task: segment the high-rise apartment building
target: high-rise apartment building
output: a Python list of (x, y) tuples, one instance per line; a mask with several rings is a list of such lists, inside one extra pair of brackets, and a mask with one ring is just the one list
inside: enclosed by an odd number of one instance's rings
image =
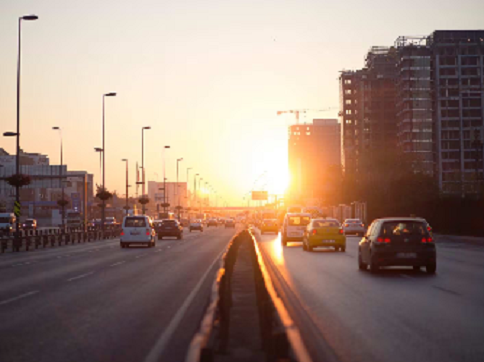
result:
[(431, 79), (432, 71), (432, 60), (431, 51), (426, 42), (426, 38), (420, 37), (399, 37), (395, 44), (398, 53), (396, 87), (397, 136), (397, 142), (399, 149), (405, 153), (412, 154), (414, 170), (430, 175), (434, 175), (435, 167), (435, 151), (433, 143), (434, 135), (432, 89)]
[(462, 194), (478, 192), (483, 177), (484, 161), (482, 145), (484, 110), (484, 31), (480, 31), (435, 31), (428, 39), (428, 45), (432, 52), (433, 67), (434, 117), (436, 132), (435, 142), (436, 146), (436, 158), (438, 183), (444, 193)]
[(314, 119), (312, 124), (296, 124), (289, 127), (288, 153), (289, 159), (289, 167), (291, 178), (291, 182), (290, 189), (292, 198), (304, 200), (306, 199), (323, 198), (326, 191), (325, 184), (329, 173), (333, 172), (333, 168), (337, 170), (341, 164), (340, 135), (341, 127), (336, 119)]
[(342, 127), (342, 161), (343, 169), (346, 175), (353, 175), (356, 179), (363, 162), (364, 157), (371, 160), (372, 152), (380, 152), (385, 149), (394, 149), (396, 145), (397, 122), (396, 117), (396, 90), (395, 85), (397, 53), (393, 47), (372, 47), (366, 55), (366, 67), (360, 70), (352, 71), (342, 71), (340, 77), (340, 120)]
[[(471, 194), (479, 192), (484, 186), (484, 151), (482, 145), (484, 133), (484, 30), (471, 31), (437, 31), (426, 37), (399, 37), (392, 48), (372, 47), (366, 58), (366, 67), (361, 70), (341, 73), (340, 80), (341, 98), (340, 113), (342, 128), (342, 160), (345, 172), (357, 174), (363, 153), (371, 157), (371, 150), (381, 152), (397, 147), (401, 152), (412, 155), (414, 171), (434, 176), (443, 194)], [(360, 102), (357, 110), (353, 102)]]

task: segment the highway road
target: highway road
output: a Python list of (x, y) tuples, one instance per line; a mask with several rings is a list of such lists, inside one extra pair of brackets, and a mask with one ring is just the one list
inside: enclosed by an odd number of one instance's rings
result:
[(182, 361), (193, 334), (199, 327), (199, 323), (208, 299), (208, 295), (221, 254), (235, 233), (235, 229), (209, 228), (202, 232), (186, 233), (183, 240), (170, 239), (158, 240), (155, 248), (138, 248), (120, 249), (118, 239), (26, 252), (0, 255), (0, 361), (60, 361), (141, 361), (152, 362), (159, 356), (166, 361)]
[(438, 262), (437, 274), (433, 276), (407, 268), (388, 268), (375, 275), (357, 269), (357, 247), (360, 237), (348, 237), (346, 253), (325, 249), (318, 249), (312, 253), (303, 251), (300, 243), (291, 243), (284, 249), (277, 235), (257, 235), (260, 245), (282, 297), (299, 326), (307, 346), (315, 361), (371, 362), (446, 361), (484, 361), (484, 245), (469, 245), (458, 242), (437, 242)]

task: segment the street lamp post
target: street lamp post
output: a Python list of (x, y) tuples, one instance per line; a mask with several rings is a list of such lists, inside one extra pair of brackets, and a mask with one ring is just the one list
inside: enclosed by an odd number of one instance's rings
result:
[(186, 193), (187, 205), (188, 207), (189, 200), (188, 196), (189, 182), (189, 171), (193, 169), (191, 167), (186, 169), (187, 173), (186, 184)]
[[(112, 92), (104, 94), (103, 93), (102, 104), (102, 164), (103, 162), (102, 171), (102, 187), (103, 191), (106, 191), (105, 186), (105, 97), (112, 97), (116, 96), (116, 92)], [(105, 213), (106, 199), (105, 201), (103, 197), (102, 204), (102, 212), (101, 229), (104, 233), (105, 217)]]
[(175, 190), (178, 197), (178, 203), (177, 207), (178, 211), (178, 220), (180, 220), (180, 201), (179, 182), (179, 162), (183, 161), (183, 158), (179, 158), (178, 160), (177, 158), (177, 165), (176, 170), (177, 176), (176, 174), (177, 179), (176, 184), (176, 188)]
[(200, 213), (202, 213), (202, 205), (203, 197), (201, 187), (201, 185), (203, 178), (199, 178), (199, 186), (200, 198), (199, 203), (200, 201)]
[[(8, 132), (4, 133), (4, 136), (16, 136), (16, 174), (19, 175), (20, 173), (20, 96), (21, 62), (21, 28), (22, 20), (30, 21), (34, 21), (38, 19), (38, 16), (34, 15), (28, 15), (19, 17), (18, 28), (18, 48), (17, 71), (17, 92), (16, 96), (17, 104), (16, 110), (17, 132)], [(16, 220), (15, 243), (17, 247), (19, 242), (20, 236), (20, 226), (19, 217), (17, 217)], [(16, 187), (15, 185), (16, 191), (15, 201), (17, 205), (20, 205), (20, 187), (17, 183)]]
[[(165, 151), (166, 149), (170, 149), (170, 147), (169, 145), (165, 145), (163, 149), (163, 180), (164, 184), (163, 189), (163, 201), (164, 205), (166, 205), (166, 168)], [(165, 214), (166, 212), (166, 206), (164, 206), (163, 206)]]
[(65, 197), (64, 190), (64, 184), (62, 179), (63, 165), (63, 148), (62, 135), (62, 131), (60, 127), (52, 127), (53, 130), (57, 130), (59, 131), (60, 141), (60, 168), (59, 175), (60, 173), (61, 193), (62, 204), (61, 207), (62, 227), (62, 230), (66, 229), (65, 228), (65, 208), (64, 201)]
[[(144, 130), (148, 130), (152, 128), (149, 126), (145, 126), (147, 127), (142, 127), (142, 197), (145, 197), (145, 176), (144, 157)], [(142, 214), (144, 215), (146, 211), (146, 204), (143, 203), (142, 206)]]
[(128, 180), (128, 159), (123, 159), (120, 161), (124, 161), (126, 164), (126, 207), (125, 205), (126, 212), (126, 216), (128, 216), (129, 205), (128, 201), (129, 199), (129, 195), (128, 191), (129, 187)]
[(196, 175), (195, 173), (194, 180), (194, 206), (196, 209), (197, 203), (197, 188), (196, 183), (197, 179), (196, 181), (197, 176), (199, 176), (198, 172)]
[(98, 147), (94, 148), (95, 152), (98, 152), (100, 157), (100, 176), (102, 179), (102, 155), (103, 149)]

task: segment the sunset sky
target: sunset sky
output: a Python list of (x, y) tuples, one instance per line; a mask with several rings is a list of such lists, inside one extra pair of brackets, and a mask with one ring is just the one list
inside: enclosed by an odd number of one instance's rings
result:
[[(338, 106), (338, 75), (340, 70), (362, 67), (366, 51), (373, 45), (392, 45), (399, 35), (427, 35), (436, 29), (484, 29), (484, 0), (444, 1), (402, 1), (398, 7), (386, 1), (305, 1), (297, 0), (193, 1), (46, 0), (40, 1), (0, 0), (0, 132), (15, 131), (17, 38), (17, 18), (27, 14), (37, 14), (40, 20), (23, 23), (22, 65), (21, 146), (26, 151), (48, 154), (52, 163), (59, 163), (58, 136), (51, 128), (58, 125), (64, 131), (64, 159), (70, 170), (86, 170), (95, 174), (95, 182), (99, 183), (99, 158), (93, 148), (101, 146), (102, 93), (117, 92), (118, 97), (106, 99), (106, 186), (123, 194), (125, 179), (123, 158), (129, 158), (133, 185), (135, 161), (141, 162), (141, 127), (152, 126), (145, 134), (145, 158), (148, 180), (162, 179), (162, 151), (164, 144), (172, 147), (167, 153), (167, 176), (171, 182), (175, 180), (176, 158), (183, 157), (180, 180), (185, 181), (186, 167), (191, 167), (215, 188), (230, 204), (238, 204), (263, 172), (268, 172), (255, 188), (266, 186), (270, 193), (281, 193), (287, 176), (287, 125), (294, 120), (289, 116), (276, 116), (276, 111), (303, 108), (319, 109)], [(306, 122), (316, 118), (337, 118), (337, 109), (307, 115)], [(2, 137), (0, 147), (15, 153), (15, 139)]]

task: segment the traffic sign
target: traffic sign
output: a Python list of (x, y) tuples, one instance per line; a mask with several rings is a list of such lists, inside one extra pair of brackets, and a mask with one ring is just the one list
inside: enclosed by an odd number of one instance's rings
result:
[(14, 213), (16, 217), (20, 217), (21, 215), (21, 206), (20, 202), (16, 201), (14, 203)]

